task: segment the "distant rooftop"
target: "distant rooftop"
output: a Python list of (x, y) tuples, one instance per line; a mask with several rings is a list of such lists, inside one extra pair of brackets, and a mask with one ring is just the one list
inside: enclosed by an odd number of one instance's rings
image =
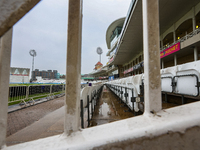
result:
[(100, 65), (104, 65), (99, 61), (95, 66)]

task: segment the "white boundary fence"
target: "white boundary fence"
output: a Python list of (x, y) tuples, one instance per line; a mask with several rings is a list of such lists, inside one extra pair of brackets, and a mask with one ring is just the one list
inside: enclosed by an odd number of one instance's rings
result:
[(49, 101), (49, 99), (53, 99), (57, 94), (64, 94), (65, 92), (65, 85), (63, 84), (61, 85), (39, 85), (21, 86), (10, 86), (9, 89), (9, 99), (8, 104), (14, 103), (16, 102), (20, 103), (24, 103), (24, 104), (26, 107), (28, 103), (31, 104), (35, 104), (35, 101), (33, 100), (46, 97)]

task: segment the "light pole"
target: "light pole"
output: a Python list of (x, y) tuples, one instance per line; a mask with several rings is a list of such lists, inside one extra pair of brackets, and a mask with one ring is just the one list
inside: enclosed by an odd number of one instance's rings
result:
[(101, 61), (101, 53), (102, 55), (103, 51), (99, 46), (97, 49), (97, 54), (99, 54), (100, 56), (100, 63)]
[(34, 62), (34, 58), (36, 55), (36, 51), (34, 50), (30, 50), (29, 53), (33, 58), (32, 63), (32, 70), (31, 77), (31, 81), (33, 81), (33, 76)]

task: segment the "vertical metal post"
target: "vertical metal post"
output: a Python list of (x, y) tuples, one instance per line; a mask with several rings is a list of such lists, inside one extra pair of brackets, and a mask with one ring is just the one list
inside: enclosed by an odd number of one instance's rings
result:
[(177, 55), (175, 53), (174, 58), (174, 66), (177, 66)]
[(66, 74), (66, 87), (65, 91), (66, 95), (65, 100), (65, 123), (64, 127), (65, 133), (70, 136), (72, 132), (77, 131), (78, 131), (79, 127), (79, 120), (80, 110), (79, 112), (80, 104), (80, 88), (81, 64), (81, 53), (82, 23), (82, 0), (69, 0), (68, 19), (67, 50)]
[(81, 127), (84, 128), (84, 110), (83, 106), (83, 102), (82, 98), (80, 102), (81, 114)]
[(125, 99), (127, 105), (127, 88), (125, 86)]
[(52, 94), (52, 85), (50, 85), (50, 94)]
[(94, 103), (94, 111), (95, 109), (97, 97), (97, 93), (95, 89)]
[(134, 106), (134, 100), (133, 102), (134, 98), (133, 88), (132, 91), (132, 99), (131, 97), (133, 110), (135, 113)]
[(9, 83), (10, 65), (11, 54), (12, 38), (12, 27), (10, 30), (1, 37), (0, 38), (0, 76), (0, 149), (5, 145), (6, 137), (7, 116), (8, 107)]
[(198, 53), (197, 46), (195, 46), (194, 49), (194, 61), (197, 61), (198, 59)]
[(27, 86), (26, 89), (26, 99), (30, 98), (29, 97), (29, 87), (31, 86)]
[(143, 0), (143, 29), (143, 42), (144, 58), (144, 62), (145, 90), (145, 114), (147, 114), (151, 112), (152, 111), (156, 112), (161, 110), (161, 92), (160, 61), (159, 38), (159, 7), (158, 0)]
[(123, 97), (123, 95), (122, 86), (121, 88), (121, 101)]
[(167, 93), (165, 93), (165, 102), (168, 102)]
[(64, 83), (62, 86), (62, 93), (64, 90)]
[(93, 117), (93, 91), (91, 94), (91, 113)]
[(89, 110), (90, 106), (89, 99), (89, 95), (87, 95), (87, 102), (88, 114), (88, 128), (90, 124), (90, 108)]
[(186, 101), (184, 95), (182, 95), (182, 104), (186, 104)]

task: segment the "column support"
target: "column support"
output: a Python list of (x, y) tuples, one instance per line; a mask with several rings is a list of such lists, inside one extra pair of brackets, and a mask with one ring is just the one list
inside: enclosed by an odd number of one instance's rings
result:
[(164, 60), (162, 58), (162, 62), (161, 60), (162, 64), (161, 68), (162, 67), (163, 70), (164, 68)]
[(65, 105), (65, 125), (64, 129), (65, 133), (69, 136), (73, 132), (77, 131), (79, 129), (80, 125), (80, 89), (81, 69), (81, 53), (82, 23), (82, 0), (69, 0), (68, 19), (68, 28), (67, 49), (67, 55), (66, 72), (66, 76)]
[(196, 25), (195, 14), (195, 7), (193, 7), (193, 16), (192, 20), (193, 24), (193, 31), (197, 30), (196, 29)]
[(198, 59), (198, 50), (196, 45), (194, 48), (194, 61), (197, 61)]
[(174, 66), (177, 66), (177, 55), (174, 55)]
[(11, 54), (12, 36), (12, 28), (6, 32), (0, 39), (0, 77), (0, 149), (5, 145), (6, 137), (7, 119), (8, 104), (9, 86), (10, 67)]
[(163, 48), (163, 34), (161, 37), (161, 51)]
[(176, 35), (175, 24), (173, 25), (174, 27), (173, 36), (174, 42), (175, 44), (176, 40)]
[(158, 0), (143, 0), (143, 39), (144, 59), (144, 66), (145, 86), (145, 114), (149, 114), (151, 112), (153, 113), (161, 110), (161, 86), (160, 65), (160, 61), (159, 40), (159, 17), (158, 12), (159, 14), (159, 9)]

